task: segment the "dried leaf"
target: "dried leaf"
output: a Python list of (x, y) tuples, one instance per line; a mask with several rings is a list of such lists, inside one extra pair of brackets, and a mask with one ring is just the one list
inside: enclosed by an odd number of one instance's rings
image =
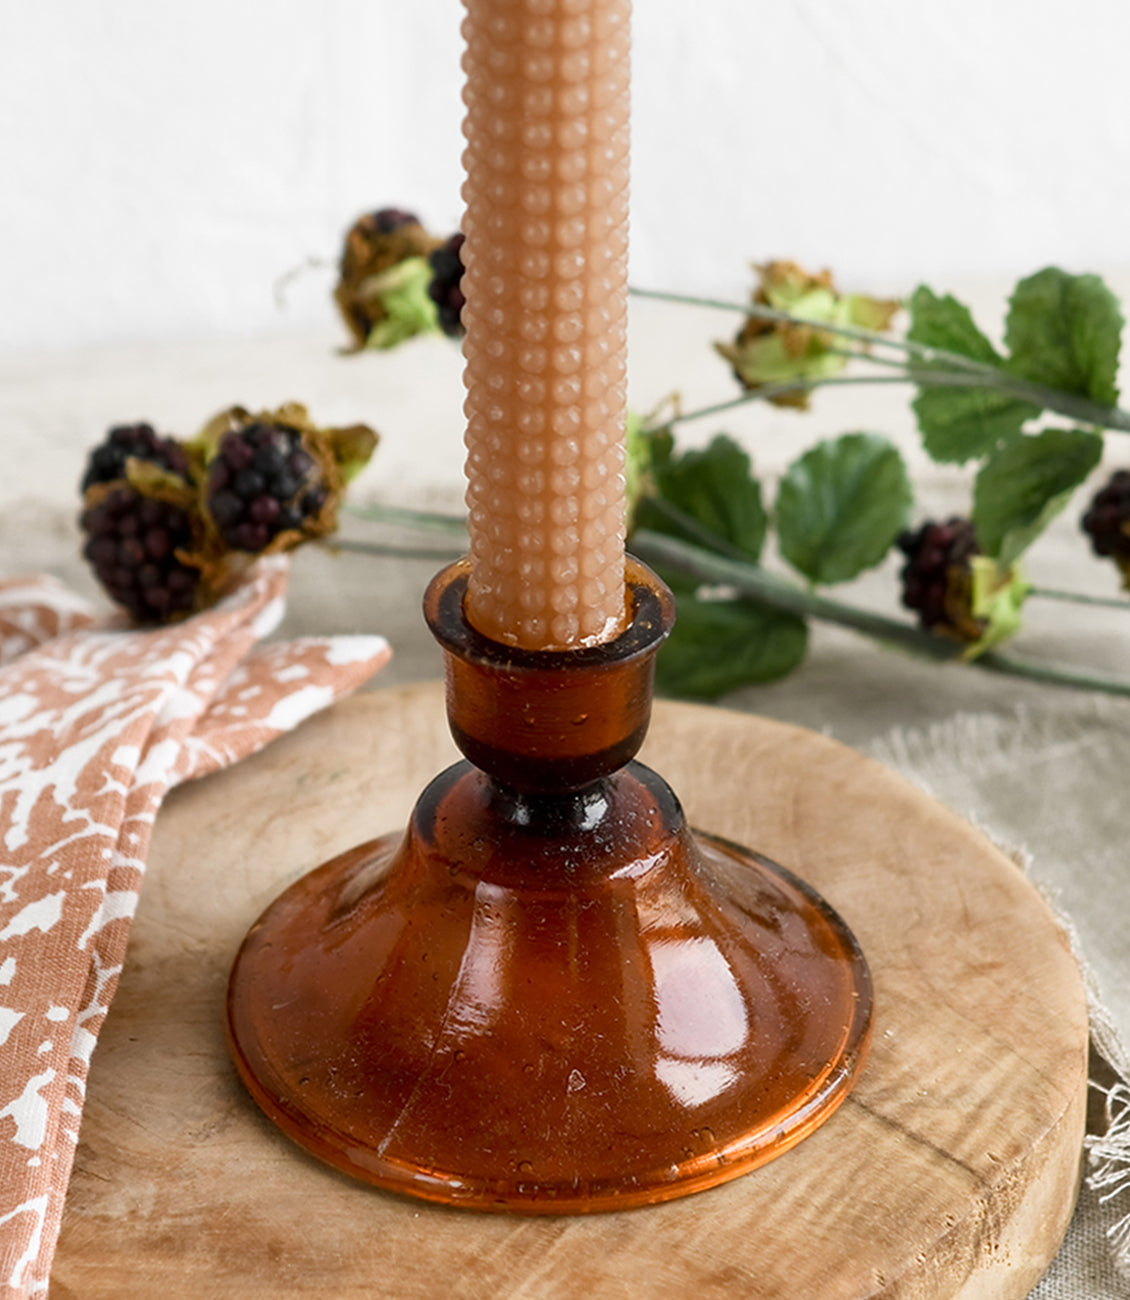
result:
[[(799, 381), (824, 379), (841, 371), (847, 362), (834, 334), (819, 329), (819, 324), (854, 325), (877, 331), (886, 330), (901, 305), (896, 301), (874, 299), (861, 295), (840, 295), (827, 269), (814, 276), (792, 261), (781, 260), (755, 266), (760, 280), (753, 296), (753, 303), (802, 318), (803, 322), (768, 320), (754, 314), (747, 318), (733, 343), (715, 343), (716, 350), (729, 361), (738, 380), (747, 391)], [(774, 394), (767, 399), (777, 406), (807, 409), (810, 396), (802, 386), (793, 391)]]

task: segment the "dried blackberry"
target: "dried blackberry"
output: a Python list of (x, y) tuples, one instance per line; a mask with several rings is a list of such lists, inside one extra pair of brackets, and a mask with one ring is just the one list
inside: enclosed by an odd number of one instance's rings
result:
[(414, 258), (425, 259), (436, 245), (436, 239), (427, 232), (413, 213), (395, 208), (384, 208), (364, 215), (356, 220), (345, 236), (334, 297), (357, 350), (365, 347), (373, 331), (389, 314), (384, 298), (388, 291), (387, 274), (401, 264)]
[(1089, 536), (1093, 552), (1098, 556), (1113, 559), (1123, 573), (1125, 578), (1130, 579), (1130, 471), (1118, 470), (1092, 500), (1081, 522), (1082, 529)]
[(292, 402), (256, 415), (237, 405), (217, 413), (192, 440), (182, 444), (158, 437), (148, 425), (113, 430), (92, 460), (84, 483), (83, 552), (107, 593), (140, 623), (168, 622), (211, 605), (238, 581), (259, 553), (288, 551), (302, 542), (332, 532), (344, 485), (366, 465), (378, 441), (377, 433), (363, 424), (319, 429), (302, 405)]
[[(835, 374), (847, 364), (846, 354), (836, 348), (835, 335), (819, 328), (823, 325), (852, 325), (876, 332), (886, 331), (901, 304), (857, 294), (842, 294), (836, 287), (829, 269), (813, 275), (791, 260), (776, 260), (755, 266), (759, 282), (753, 296), (754, 309), (732, 342), (715, 343), (716, 350), (731, 363), (735, 377), (747, 391), (772, 388), (768, 400), (776, 406), (806, 409), (809, 405), (809, 383)], [(772, 319), (759, 313), (763, 307), (778, 315)]]
[(81, 514), (80, 525), (87, 538), (82, 551), (108, 595), (141, 623), (165, 622), (194, 609), (200, 576), (199, 570), (184, 563), (178, 556), (192, 552), (193, 532), (189, 515), (178, 506), (146, 496), (122, 480), (97, 497)]
[(151, 463), (186, 479), (189, 473), (189, 461), (183, 449), (173, 438), (162, 437), (147, 423), (112, 427), (102, 442), (91, 451), (81, 483), (83, 493), (93, 485), (126, 479), (126, 461), (133, 457)]
[(917, 613), (924, 628), (967, 642), (978, 641), (985, 629), (985, 620), (973, 617), (971, 558), (982, 553), (972, 523), (960, 517), (952, 517), (943, 523), (928, 521), (915, 531), (903, 532), (896, 544), (908, 559), (901, 571), (903, 605)]
[(466, 237), (458, 231), (431, 253), (429, 259), (432, 275), (428, 290), (429, 296), (437, 307), (440, 326), (445, 334), (453, 338), (461, 338), (465, 332), (461, 322), (461, 311), (465, 303), (465, 297), (460, 286), (464, 268), (460, 253)]
[(224, 543), (237, 550), (259, 554), (282, 532), (303, 531), (320, 514), (330, 495), (320, 464), (304, 446), (301, 431), (286, 425), (256, 420), (223, 436), (208, 470), (206, 506)]

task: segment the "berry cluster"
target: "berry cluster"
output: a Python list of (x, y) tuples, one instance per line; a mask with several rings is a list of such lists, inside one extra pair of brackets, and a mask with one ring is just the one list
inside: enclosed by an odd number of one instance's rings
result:
[(333, 530), (343, 484), (366, 464), (378, 440), (374, 431), (363, 425), (334, 428), (317, 428), (301, 405), (292, 402), (257, 417), (237, 406), (217, 414), (191, 443), (159, 436), (148, 423), (115, 427), (90, 454), (82, 480), (84, 507), (79, 523), (85, 537), (83, 552), (107, 593), (139, 622), (166, 622), (209, 605), (226, 590), (255, 556), (289, 550)]
[(189, 462), (184, 450), (174, 439), (159, 436), (149, 423), (111, 427), (104, 441), (91, 452), (81, 484), (83, 493), (94, 484), (106, 483), (126, 478), (126, 462), (131, 458), (151, 463), (187, 480), (189, 473)]
[[(338, 281), (333, 294), (357, 350), (367, 347), (389, 348), (413, 335), (433, 330), (436, 322), (446, 336), (459, 340), (465, 333), (460, 314), (465, 304), (462, 250), (466, 237), (458, 231), (444, 239), (428, 233), (415, 213), (391, 206), (361, 215), (346, 232), (339, 263)], [(422, 268), (415, 268), (412, 275), (397, 276), (394, 269), (415, 259), (427, 259)], [(424, 270), (422, 278), (415, 271)]]
[(194, 606), (201, 571), (182, 562), (180, 556), (192, 553), (194, 538), (189, 514), (175, 505), (145, 496), (123, 481), (113, 486), (81, 514), (80, 525), (87, 538), (82, 551), (106, 592), (138, 622), (160, 622), (190, 612)]
[(453, 338), (461, 338), (465, 331), (461, 321), (461, 312), (466, 300), (461, 285), (464, 268), (461, 253), (466, 237), (458, 231), (430, 254), (429, 263), (433, 274), (428, 289), (429, 296), (437, 307), (440, 326), (445, 334)]
[(1118, 470), (1092, 500), (1081, 522), (1082, 529), (1089, 536), (1093, 552), (1098, 556), (1113, 559), (1124, 573), (1130, 574), (1130, 471)]
[(972, 523), (960, 517), (952, 517), (943, 523), (928, 521), (915, 531), (904, 532), (896, 543), (907, 559), (901, 571), (903, 605), (916, 612), (923, 627), (968, 642), (977, 641), (984, 629), (984, 622), (973, 617), (971, 606), (971, 558), (981, 552)]
[(304, 448), (301, 431), (285, 426), (255, 421), (224, 436), (208, 472), (206, 505), (222, 538), (231, 548), (252, 553), (261, 552), (281, 532), (300, 530), (321, 511), (328, 498), (328, 490), (316, 459)]

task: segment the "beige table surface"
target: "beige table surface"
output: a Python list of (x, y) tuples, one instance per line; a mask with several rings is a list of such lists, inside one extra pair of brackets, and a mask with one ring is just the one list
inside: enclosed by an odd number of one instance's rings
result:
[[(822, 731), (888, 761), (1009, 846), (1029, 850), (1033, 874), (1071, 918), (1115, 1020), (1130, 1034), (1130, 874), (1125, 845), (1125, 774), (1130, 768), (1130, 702), (1028, 684), (962, 668), (921, 664), (835, 628), (815, 627), (804, 668), (781, 683), (737, 692), (722, 703)], [(219, 408), (236, 402), (255, 407), (302, 399), (323, 423), (366, 419), (381, 430), (384, 444), (355, 490), (355, 499), (458, 508), (461, 466), (461, 364), (456, 347), (438, 339), (419, 341), (393, 354), (339, 358), (340, 333), (329, 319), (324, 330), (246, 339), (108, 346), (76, 353), (40, 352), (0, 356), (0, 425), (6, 472), (0, 486), (0, 570), (44, 569), (92, 591), (76, 552), (75, 487), (85, 451), (111, 423), (148, 419), (164, 430), (185, 435)], [(319, 553), (311, 549), (296, 558), (288, 616), (279, 635), (377, 630), (391, 639), (396, 658), (372, 689), (437, 676), (440, 659), (419, 617), (419, 598), (436, 562)], [(807, 416), (756, 406), (687, 429), (687, 439), (703, 440), (723, 429), (741, 438), (770, 487), (787, 463), (818, 438), (860, 428), (887, 434), (903, 447), (916, 485), (918, 517), (968, 510), (970, 477), (958, 468), (932, 466), (919, 448), (904, 390), (870, 388), (821, 393)], [(732, 331), (732, 318), (710, 312), (636, 303), (631, 319), (631, 404), (646, 411), (678, 384), (688, 407), (734, 395), (732, 381), (708, 345)], [(1130, 676), (1130, 613), (1032, 601), (1017, 650), (1036, 660), (1070, 661), (1109, 675)], [(1085, 1190), (1064, 1250), (1032, 1299), (1112, 1300), (1130, 1293), (1110, 1269), (1102, 1232), (1117, 1215)], [(1091, 561), (1071, 511), (1030, 552), (1029, 573), (1042, 585), (1116, 595), (1115, 573)], [(897, 561), (893, 559), (836, 594), (894, 613)], [(989, 329), (1000, 316), (1002, 297), (990, 285), (969, 295)], [(386, 540), (394, 535), (351, 520), (348, 535)]]

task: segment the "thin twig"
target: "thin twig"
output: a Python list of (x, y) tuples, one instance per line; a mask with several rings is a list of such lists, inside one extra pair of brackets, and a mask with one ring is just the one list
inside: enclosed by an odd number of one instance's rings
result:
[(303, 262), (285, 272), (276, 278), (273, 285), (273, 294), (277, 311), (286, 310), (287, 304), (287, 292), (291, 284), (311, 270), (329, 269), (336, 264), (322, 257), (308, 256)]
[(340, 551), (406, 559), (431, 560), (438, 562), (448, 562), (460, 558), (463, 553), (461, 550), (408, 547), (391, 544), (375, 543), (337, 537), (332, 537), (319, 540), (319, 545), (324, 549), (331, 551)]
[(344, 512), (357, 518), (428, 531), (440, 531), (455, 535), (466, 536), (466, 520), (464, 516), (448, 513), (412, 509), (375, 503), (363, 504), (349, 504)]
[(881, 384), (905, 384), (913, 382), (908, 376), (840, 376), (816, 379), (801, 379), (769, 385), (746, 391), (737, 397), (687, 411), (681, 411), (660, 422), (657, 427), (667, 428), (712, 416), (759, 401), (767, 401), (778, 396), (812, 391), (816, 389), (832, 386), (855, 386)]
[(1048, 599), (1085, 605), (1115, 608), (1130, 612), (1130, 599), (1103, 597), (1082, 593), (1036, 586), (1028, 589), (1028, 597)]
[(1057, 665), (1045, 665), (1014, 656), (991, 652), (969, 662), (971, 666), (995, 673), (1067, 688), (1081, 689), (1114, 696), (1130, 698), (1130, 682), (1099, 677)]
[(872, 364), (876, 366), (896, 369), (906, 372), (908, 368), (906, 360), (901, 357), (890, 357), (882, 356), (868, 350), (845, 348), (830, 347), (825, 350), (828, 354), (841, 357), (848, 361), (852, 361)]
[(786, 394), (811, 391), (830, 386), (852, 386), (909, 384), (924, 388), (949, 388), (992, 391), (1054, 411), (1080, 423), (1102, 427), (1120, 432), (1130, 432), (1130, 413), (1117, 408), (1098, 407), (1088, 400), (1053, 390), (1046, 390), (998, 372), (999, 380), (989, 385), (979, 377), (947, 371), (907, 371), (898, 375), (837, 376), (796, 380), (761, 386), (743, 393), (739, 397), (677, 414), (665, 423), (664, 428), (707, 417), (759, 400), (767, 400)]
[(745, 392), (738, 397), (687, 411), (681, 411), (661, 423), (661, 427), (671, 427), (711, 416), (757, 401), (766, 401), (778, 396), (812, 391), (829, 386), (912, 385), (924, 387), (984, 388), (985, 384), (978, 378), (948, 371), (927, 371), (913, 372), (906, 370), (899, 375), (868, 375), (803, 378), (760, 386)]
[(918, 343), (913, 340), (891, 336), (857, 326), (815, 320), (753, 302), (742, 304), (661, 290), (653, 290), (630, 286), (629, 294), (640, 298), (719, 309), (780, 323), (808, 327), (817, 332), (851, 338), (873, 346), (884, 346), (934, 362), (943, 362), (957, 369), (991, 375), (999, 373), (995, 367), (960, 354)]

